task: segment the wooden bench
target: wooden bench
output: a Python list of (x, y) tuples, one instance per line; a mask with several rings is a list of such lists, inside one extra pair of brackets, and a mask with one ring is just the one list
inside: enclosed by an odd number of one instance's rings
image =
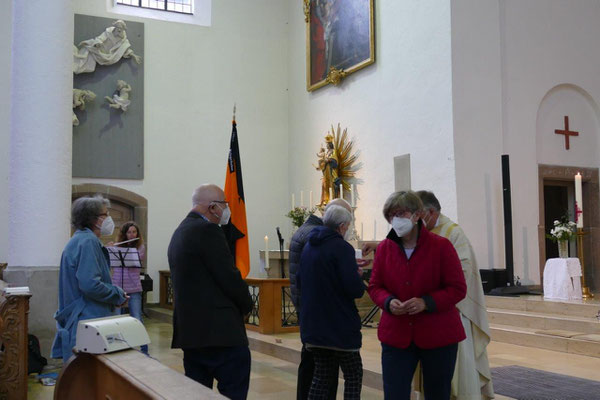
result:
[(226, 399), (223, 396), (194, 381), (186, 376), (135, 350), (126, 350), (113, 353), (97, 355), (85, 353), (80, 353), (71, 357), (63, 367), (58, 378), (54, 393), (54, 399), (59, 400), (101, 399), (106, 400), (125, 399), (129, 400), (162, 399), (185, 400), (190, 399)]
[[(6, 297), (0, 296), (0, 399), (27, 399), (28, 341), (28, 324), (29, 302), (31, 294), (20, 294), (18, 295), (9, 295)], [(5, 285), (3, 281), (0, 281), (0, 293)]]

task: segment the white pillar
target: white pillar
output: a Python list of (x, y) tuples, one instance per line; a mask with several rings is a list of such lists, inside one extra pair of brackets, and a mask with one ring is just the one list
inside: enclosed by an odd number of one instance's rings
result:
[(59, 265), (61, 252), (70, 234), (70, 224), (72, 141), (71, 111), (72, 105), (72, 55), (74, 18), (71, 0), (13, 0), (11, 83), (10, 170), (9, 179), (9, 248), (8, 259), (9, 267), (42, 267)]

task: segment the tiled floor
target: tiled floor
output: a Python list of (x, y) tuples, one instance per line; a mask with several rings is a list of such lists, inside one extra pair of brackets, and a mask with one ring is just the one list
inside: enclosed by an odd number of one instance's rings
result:
[[(517, 365), (600, 381), (600, 358), (596, 358), (525, 347), (502, 343), (492, 342), (488, 348), (488, 352), (491, 366)], [(252, 352), (252, 369), (249, 399), (295, 399), (297, 367), (294, 363), (256, 352)], [(148, 319), (146, 325), (151, 338), (150, 353), (164, 364), (179, 371), (183, 372), (181, 351), (171, 349), (170, 344), (172, 328), (170, 324)], [(365, 368), (380, 374), (379, 347), (375, 329), (363, 329), (364, 341), (362, 355)], [(53, 387), (44, 387), (31, 378), (29, 388), (29, 399), (52, 399)], [(270, 337), (272, 341), (280, 340), (282, 345), (293, 349), (300, 347), (298, 334), (285, 334)], [(363, 385), (363, 399), (383, 399), (382, 392)], [(340, 383), (338, 398), (342, 398), (343, 387)], [(497, 395), (496, 399), (508, 399), (503, 396)], [(251, 337), (257, 337), (252, 332)]]

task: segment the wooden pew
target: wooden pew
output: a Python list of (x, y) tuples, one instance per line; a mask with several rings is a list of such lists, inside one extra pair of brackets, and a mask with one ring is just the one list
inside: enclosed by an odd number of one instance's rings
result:
[(108, 354), (95, 355), (86, 353), (80, 353), (71, 357), (63, 367), (58, 378), (54, 394), (54, 399), (67, 400), (92, 399), (112, 400), (123, 399), (131, 400), (152, 399), (175, 399), (179, 400), (194, 399), (226, 399), (223, 396), (192, 380), (184, 375), (141, 353), (136, 350), (126, 350)]
[[(6, 297), (0, 296), (0, 399), (25, 399), (27, 398), (28, 340), (28, 324), (29, 302), (31, 294), (20, 294), (18, 295), (9, 295)], [(0, 284), (4, 284), (1, 280)], [(0, 294), (2, 289), (0, 286)]]

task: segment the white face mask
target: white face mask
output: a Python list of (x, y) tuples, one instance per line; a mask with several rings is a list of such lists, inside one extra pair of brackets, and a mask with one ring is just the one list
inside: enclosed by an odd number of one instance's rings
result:
[(392, 222), (391, 220), (391, 225), (398, 237), (402, 237), (409, 233), (412, 229), (414, 225), (412, 218), (407, 218), (393, 217)]
[(352, 230), (351, 232), (350, 228), (349, 226), (343, 236), (344, 240), (346, 241), (350, 241), (352, 238)]
[(113, 234), (115, 226), (111, 216), (107, 216), (103, 221), (101, 226), (99, 227), (101, 236), (109, 236)]
[(222, 214), (219, 221), (219, 225), (227, 225), (230, 219), (231, 215), (231, 211), (227, 205), (225, 209), (222, 209)]

